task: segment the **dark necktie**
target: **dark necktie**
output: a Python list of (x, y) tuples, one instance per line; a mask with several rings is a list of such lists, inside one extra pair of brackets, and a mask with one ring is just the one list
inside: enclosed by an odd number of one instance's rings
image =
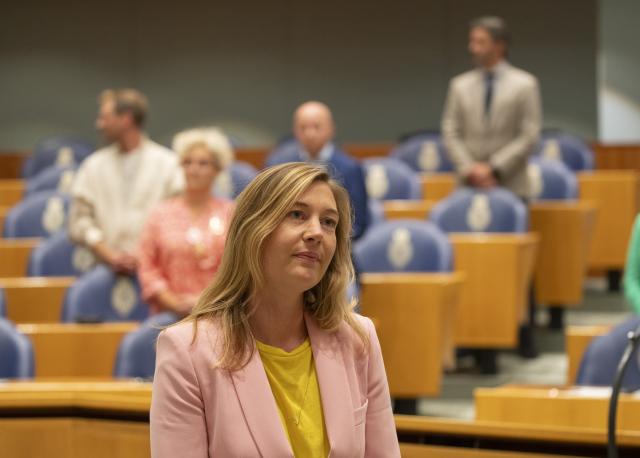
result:
[(494, 78), (495, 76), (493, 72), (486, 72), (484, 75), (485, 88), (485, 92), (484, 109), (485, 117), (488, 117), (490, 113), (493, 95)]

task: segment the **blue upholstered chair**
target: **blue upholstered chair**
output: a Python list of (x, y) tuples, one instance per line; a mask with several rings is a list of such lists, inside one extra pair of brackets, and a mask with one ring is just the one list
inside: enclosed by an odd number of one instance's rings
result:
[(363, 161), (367, 191), (369, 197), (375, 199), (383, 200), (396, 199), (422, 199), (422, 191), (420, 181), (418, 174), (403, 162), (394, 158), (371, 158)]
[(519, 233), (526, 232), (528, 228), (528, 220), (527, 209), (521, 200), (506, 189), (494, 188), (488, 191), (481, 191), (470, 188), (463, 188), (456, 191), (447, 198), (437, 204), (430, 213), (430, 220), (445, 232), (512, 232)]
[(7, 319), (0, 318), (0, 379), (5, 378), (34, 378), (34, 355), (31, 341), (24, 335), (17, 331), (11, 323)]
[(414, 170), (419, 172), (436, 173), (450, 172), (454, 170), (453, 165), (450, 160), (440, 134), (433, 132), (417, 134), (403, 140), (392, 149), (390, 156), (402, 160)]
[(29, 178), (35, 176), (41, 171), (53, 165), (62, 166), (70, 166), (74, 164), (79, 164), (95, 150), (94, 146), (84, 140), (72, 137), (64, 136), (54, 136), (46, 139), (40, 142), (35, 148), (31, 157), (25, 163), (23, 167), (22, 174), (24, 178)]
[(551, 160), (558, 160), (564, 163), (570, 169), (574, 171), (588, 170), (592, 170), (594, 165), (594, 152), (579, 138), (572, 135), (560, 132), (548, 132), (543, 134), (536, 150), (536, 154)]
[(292, 135), (288, 135), (283, 137), (269, 153), (266, 159), (265, 163), (266, 167), (274, 164), (279, 164), (284, 161), (278, 159), (280, 156), (289, 157), (295, 152), (299, 150), (299, 144), (296, 138)]
[(156, 349), (156, 344), (157, 338), (162, 329), (178, 321), (178, 317), (171, 313), (165, 312), (151, 317), (144, 321), (139, 328), (127, 334), (121, 342), (118, 351), (114, 368), (114, 376), (121, 378), (138, 378), (149, 379), (153, 378), (155, 369)]
[(147, 318), (149, 313), (148, 305), (142, 301), (139, 283), (135, 277), (118, 275), (104, 265), (100, 265), (78, 279), (69, 289), (65, 297), (61, 318), (63, 322), (102, 322), (125, 321), (141, 321)]
[(450, 271), (452, 267), (452, 250), (446, 235), (438, 228), (430, 222), (415, 220), (394, 220), (381, 223), (373, 227), (359, 240), (354, 245), (354, 260), (361, 272), (435, 272)]
[(63, 228), (66, 221), (70, 199), (68, 195), (59, 193), (54, 191), (43, 191), (30, 196), (12, 208), (7, 215), (4, 224), (4, 237), (9, 238), (40, 237), (47, 237)]
[(27, 180), (25, 194), (26, 197), (42, 191), (57, 191), (61, 193), (69, 193), (77, 170), (77, 165), (61, 167), (53, 165), (43, 170), (35, 176)]
[(258, 172), (251, 164), (240, 161), (234, 161), (228, 169), (219, 174), (214, 185), (214, 194), (219, 197), (230, 199), (235, 199), (250, 182), (254, 179)]
[[(623, 354), (628, 342), (627, 334), (636, 330), (640, 325), (640, 317), (634, 316), (616, 327), (606, 335), (598, 337), (591, 342), (583, 356), (578, 373), (576, 383), (580, 385), (609, 386), (613, 384), (618, 364)], [(625, 390), (632, 391), (640, 388), (640, 371), (637, 350), (631, 357), (631, 361), (624, 376), (622, 385)]]
[(539, 156), (533, 157), (529, 160), (527, 171), (531, 193), (530, 198), (536, 200), (572, 200), (577, 198), (577, 181), (574, 173), (563, 162), (551, 160)]
[(65, 230), (61, 230), (42, 242), (32, 251), (28, 267), (28, 276), (80, 276), (95, 267), (97, 261), (94, 255), (88, 248), (73, 243)]
[(367, 203), (369, 211), (369, 223), (367, 229), (368, 230), (375, 225), (386, 221), (383, 204), (379, 200), (373, 199), (368, 199)]

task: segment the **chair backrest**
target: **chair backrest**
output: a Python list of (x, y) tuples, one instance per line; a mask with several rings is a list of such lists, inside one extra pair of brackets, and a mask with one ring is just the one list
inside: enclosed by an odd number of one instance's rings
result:
[(95, 150), (94, 146), (84, 140), (73, 137), (65, 136), (55, 136), (43, 140), (35, 147), (32, 156), (25, 163), (23, 167), (22, 174), (25, 179), (36, 175), (41, 171), (53, 165), (64, 166), (69, 166), (75, 164), (79, 164)]
[(4, 226), (4, 237), (11, 238), (38, 237), (47, 237), (51, 235), (64, 227), (66, 221), (70, 200), (70, 196), (54, 191), (44, 191), (36, 193), (19, 203), (10, 210), (5, 219)]
[(25, 194), (27, 197), (41, 191), (57, 191), (61, 193), (70, 193), (77, 168), (75, 165), (61, 167), (53, 165), (43, 170), (36, 175), (28, 179)]
[(28, 268), (28, 276), (79, 276), (91, 270), (97, 264), (97, 259), (89, 249), (83, 246), (74, 244), (70, 239), (66, 231), (61, 230), (39, 244), (31, 253)]
[(292, 135), (288, 135), (281, 139), (269, 153), (265, 161), (265, 166), (276, 165), (288, 161), (286, 160), (299, 150), (299, 144), (296, 138)]
[(592, 170), (594, 165), (594, 152), (579, 138), (569, 134), (557, 132), (543, 134), (536, 150), (536, 154), (551, 160), (561, 161), (570, 169), (574, 171), (588, 170)]
[(367, 193), (370, 198), (382, 200), (397, 199), (422, 199), (422, 192), (419, 175), (403, 162), (398, 159), (392, 158), (370, 158), (363, 161)]
[(450, 271), (452, 267), (452, 249), (447, 237), (442, 231), (430, 222), (406, 219), (383, 222), (373, 227), (359, 240), (354, 245), (354, 260), (361, 272), (437, 272)]
[(577, 198), (577, 181), (574, 173), (563, 162), (552, 160), (537, 156), (530, 159), (528, 164), (527, 171), (530, 193), (530, 198), (534, 200), (572, 200)]
[(430, 220), (445, 232), (512, 232), (519, 233), (526, 232), (528, 228), (528, 217), (525, 205), (519, 198), (506, 189), (496, 188), (486, 191), (482, 191), (469, 188), (463, 188), (456, 191), (448, 197), (437, 204), (430, 213)]
[(156, 347), (157, 338), (162, 329), (178, 321), (178, 317), (171, 313), (165, 312), (151, 317), (144, 321), (139, 328), (127, 334), (120, 343), (114, 367), (113, 376), (121, 378), (135, 378), (152, 379), (155, 371)]
[(369, 213), (369, 220), (368, 224), (367, 229), (368, 230), (375, 225), (386, 221), (386, 217), (384, 211), (384, 207), (381, 201), (374, 199), (368, 199), (367, 202)]
[(76, 280), (66, 293), (62, 313), (62, 322), (102, 322), (125, 321), (142, 321), (148, 317), (149, 307), (142, 301), (139, 283), (135, 277), (118, 275), (104, 265), (98, 265), (97, 267)]
[(402, 160), (414, 170), (419, 172), (436, 173), (450, 172), (454, 169), (439, 133), (429, 132), (414, 135), (404, 140), (395, 146), (390, 153), (390, 156)]
[(227, 169), (220, 173), (216, 179), (214, 186), (214, 194), (219, 197), (230, 199), (235, 199), (253, 179), (257, 176), (258, 172), (251, 164), (240, 161), (235, 161)]
[(29, 338), (17, 331), (11, 323), (7, 319), (0, 318), (0, 379), (5, 378), (33, 378), (35, 369), (33, 347)]
[[(589, 345), (583, 356), (578, 373), (576, 383), (578, 385), (609, 386), (613, 384), (618, 364), (623, 354), (628, 342), (627, 334), (634, 331), (640, 327), (640, 317), (633, 317), (612, 329), (608, 334), (595, 338)], [(637, 351), (635, 351), (625, 374), (622, 385), (625, 390), (636, 390), (640, 388), (640, 371)]]

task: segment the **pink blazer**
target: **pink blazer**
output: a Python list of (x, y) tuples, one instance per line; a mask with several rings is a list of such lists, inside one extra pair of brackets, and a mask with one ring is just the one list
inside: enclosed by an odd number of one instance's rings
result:
[[(152, 457), (226, 457), (294, 457), (282, 426), (275, 401), (257, 350), (243, 370), (233, 372), (212, 368), (217, 331), (214, 324), (200, 322), (196, 341), (192, 345), (193, 323), (181, 323), (162, 332), (159, 338), (150, 417)], [(359, 321), (370, 334), (371, 348), (366, 354), (357, 349), (357, 336), (345, 323), (334, 333), (329, 333), (318, 327), (313, 318), (307, 315), (305, 319), (314, 357), (324, 413), (325, 425), (330, 446), (330, 457), (400, 457), (400, 452), (392, 412), (388, 387), (379, 343), (372, 321), (360, 316)]]

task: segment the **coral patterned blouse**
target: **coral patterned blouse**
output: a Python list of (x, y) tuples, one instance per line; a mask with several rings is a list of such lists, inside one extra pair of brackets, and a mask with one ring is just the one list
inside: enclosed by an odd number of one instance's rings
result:
[(151, 313), (160, 312), (153, 303), (154, 294), (167, 289), (175, 295), (199, 295), (212, 279), (218, 268), (223, 252), (227, 231), (234, 208), (233, 202), (211, 197), (207, 210), (196, 217), (189, 210), (182, 197), (176, 197), (160, 203), (150, 212), (140, 238), (138, 258), (139, 263), (138, 274), (142, 289), (143, 299), (151, 305)]

